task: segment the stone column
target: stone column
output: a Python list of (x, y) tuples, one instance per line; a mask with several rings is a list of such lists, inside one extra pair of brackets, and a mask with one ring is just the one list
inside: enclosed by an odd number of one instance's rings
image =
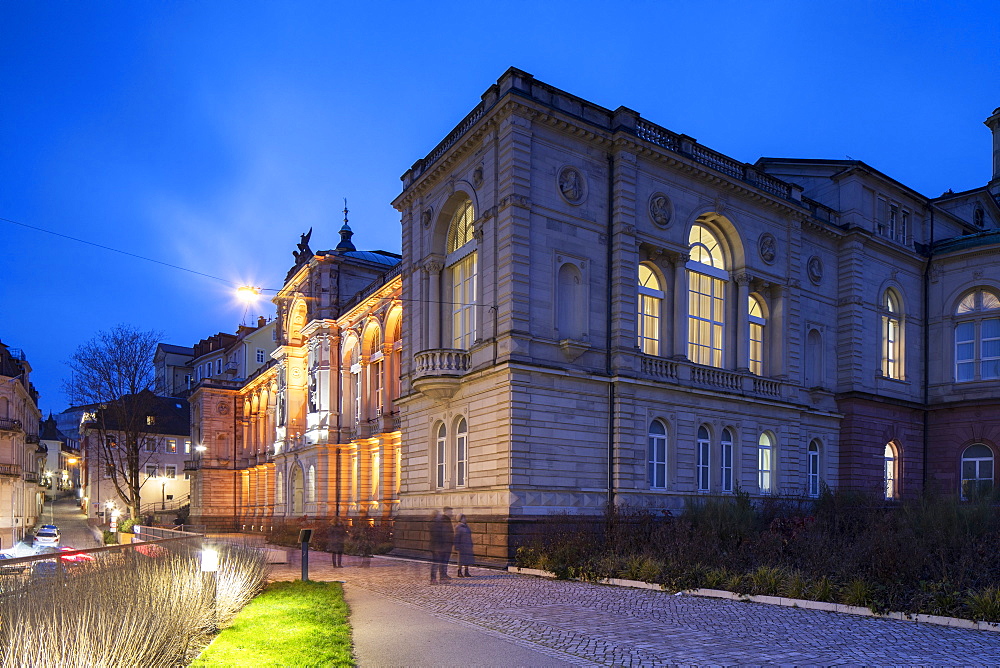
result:
[(673, 343), (672, 358), (677, 359), (687, 359), (688, 332), (688, 285), (686, 264), (691, 255), (684, 253), (678, 253), (674, 259), (673, 314)]
[(737, 287), (737, 302), (735, 311), (737, 320), (736, 325), (736, 370), (743, 372), (749, 371), (749, 291), (750, 275), (744, 272), (734, 276)]
[(435, 259), (424, 264), (424, 269), (428, 276), (429, 291), (427, 303), (428, 323), (428, 337), (427, 348), (438, 348), (442, 347), (440, 328), (442, 317), (440, 281), (443, 268), (443, 263)]

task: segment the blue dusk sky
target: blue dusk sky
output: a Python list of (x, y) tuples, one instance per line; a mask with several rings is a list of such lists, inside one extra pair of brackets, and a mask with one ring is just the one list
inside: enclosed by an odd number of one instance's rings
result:
[[(538, 2), (456, 3), (444, 2), (39, 2), (0, 0), (0, 219), (2, 246), (0, 341), (26, 351), (45, 412), (65, 409), (66, 362), (80, 343), (121, 322), (161, 332), (165, 342), (188, 346), (218, 331), (234, 332), (245, 311), (232, 297), (235, 284), (279, 288), (301, 233), (313, 227), (313, 250), (335, 247), (346, 196), (358, 248), (400, 251), (399, 217), (391, 206), (404, 171), (436, 145), (508, 67), (515, 66), (554, 86), (608, 108), (628, 106), (653, 121), (745, 162), (767, 156), (860, 159), (927, 196), (981, 186), (991, 178), (991, 139), (983, 121), (1000, 103), (1000, 41), (995, 2)], [(28, 225), (224, 279), (217, 280), (24, 227)], [(262, 302), (256, 314), (273, 315), (273, 307)]]

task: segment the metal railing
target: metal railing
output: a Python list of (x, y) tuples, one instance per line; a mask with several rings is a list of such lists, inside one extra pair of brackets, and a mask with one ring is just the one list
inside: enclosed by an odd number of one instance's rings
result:
[(22, 426), (21, 420), (7, 417), (2, 417), (0, 420), (0, 431), (20, 431)]

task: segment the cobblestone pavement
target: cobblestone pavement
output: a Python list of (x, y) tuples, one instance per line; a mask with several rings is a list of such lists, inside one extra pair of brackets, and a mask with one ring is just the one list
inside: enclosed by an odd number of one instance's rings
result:
[[(310, 554), (310, 578), (316, 580), (343, 580), (346, 588), (359, 587), (417, 607), (448, 620), (474, 626), (483, 632), (577, 665), (645, 666), (705, 664), (718, 665), (776, 664), (793, 665), (1000, 665), (1000, 634), (833, 613), (567, 581), (558, 581), (485, 569), (473, 569), (473, 578), (453, 578), (446, 584), (430, 584), (428, 564), (375, 557), (368, 568), (360, 567), (357, 558), (347, 557), (345, 568), (333, 569), (325, 552)], [(272, 569), (272, 580), (298, 579), (301, 570), (298, 562)], [(391, 633), (391, 620), (387, 620), (387, 633)], [(412, 665), (421, 665), (418, 656)]]

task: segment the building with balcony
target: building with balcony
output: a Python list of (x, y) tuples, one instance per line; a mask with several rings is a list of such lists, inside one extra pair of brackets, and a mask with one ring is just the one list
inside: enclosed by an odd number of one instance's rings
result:
[(609, 504), (675, 511), (690, 500), (742, 490), (754, 495), (818, 496), (824, 485), (864, 489), (891, 499), (930, 489), (966, 495), (993, 488), (1000, 436), (1000, 109), (986, 123), (993, 130), (994, 174), (987, 187), (927, 198), (861, 161), (766, 159), (744, 164), (624, 108), (606, 109), (510, 69), (453, 131), (403, 175), (403, 191), (394, 203), (402, 218), (404, 327), (400, 406), (403, 454), (395, 537), (403, 549), (422, 549), (431, 511), (447, 505), (470, 519), (482, 557), (506, 560), (537, 518), (559, 512), (600, 515)]
[(0, 549), (10, 548), (28, 534), (29, 529), (37, 523), (44, 499), (44, 491), (39, 487), (38, 466), (38, 453), (40, 412), (37, 406), (38, 394), (30, 380), (31, 367), (23, 351), (0, 344)]
[(301, 518), (379, 518), (392, 516), (398, 503), (400, 459), (399, 417), (395, 403), (399, 391), (402, 308), (400, 302), (399, 256), (382, 251), (357, 251), (345, 220), (339, 244), (332, 250), (313, 252), (308, 245), (311, 233), (303, 235), (284, 285), (275, 298), (277, 319), (244, 337), (244, 353), (235, 360), (252, 359), (256, 365), (247, 374), (225, 375), (239, 336), (196, 348), (204, 353), (193, 360), (196, 384), (190, 398), (194, 455), (185, 464), (192, 478), (191, 522), (212, 527), (262, 531), (278, 523)]

